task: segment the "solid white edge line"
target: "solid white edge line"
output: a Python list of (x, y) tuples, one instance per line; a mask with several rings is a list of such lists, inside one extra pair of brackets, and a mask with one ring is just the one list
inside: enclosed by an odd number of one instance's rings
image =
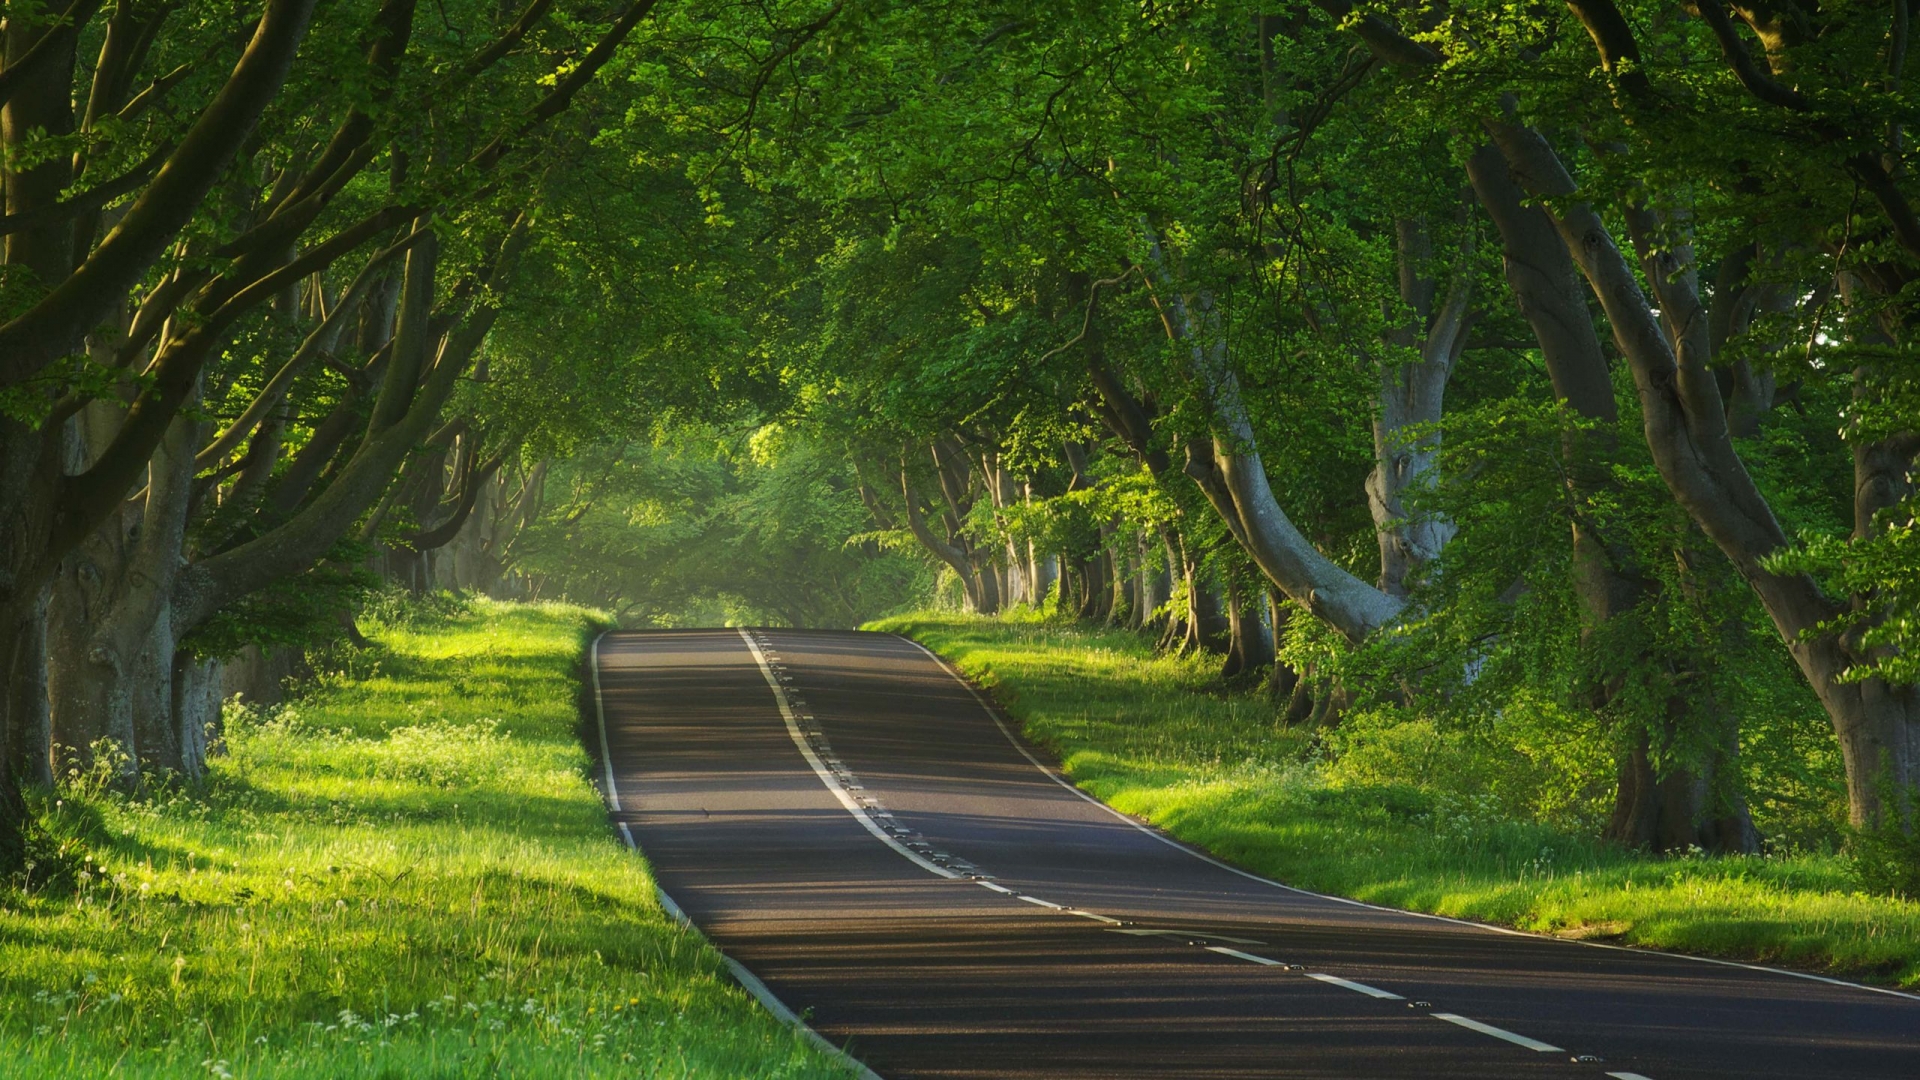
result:
[(1719, 958), (1588, 941), (1578, 941), (1572, 943), (1596, 948), (1633, 953), (1648, 953), (1764, 973), (1782, 975), (1844, 988), (1860, 990), (1920, 1002), (1920, 995), (1892, 989), (1857, 983), (1820, 975)]
[(1564, 1052), (1562, 1048), (1465, 1017), (1458, 1014), (1434, 1012), (1429, 1016), (1538, 1052)]
[[(590, 661), (591, 681), (597, 715), (604, 773), (605, 795), (612, 811), (616, 813), (622, 811), (615, 783), (606, 726), (598, 656), (601, 642), (610, 631), (604, 631), (595, 637), (590, 646)], [(632, 846), (632, 837), (628, 834), (628, 844)], [(625, 831), (625, 824), (620, 827)]]
[(896, 633), (894, 636), (920, 650), (970, 694), (1012, 747), (1048, 779), (1074, 795), (1151, 838), (1216, 867), (1252, 881), (1283, 890), (1360, 907), (1373, 906), (1340, 897), (1326, 896), (1270, 880), (1232, 866), (1172, 838), (1115, 809), (1080, 789), (1045, 765), (1020, 742), (1001, 719), (996, 709), (965, 679), (943, 659), (917, 640)]
[(1308, 973), (1305, 977), (1327, 984), (1339, 987), (1382, 1000), (1406, 1000), (1403, 996), (1364, 984), (1324, 973)]
[(800, 729), (784, 690), (771, 670), (763, 652), (745, 627), (738, 627), (737, 632), (752, 654), (774, 698), (791, 740), (822, 783), (851, 815), (872, 835), (900, 855), (928, 872), (947, 879), (958, 879), (963, 876), (923, 858), (897, 841), (882, 828), (837, 781), (809, 744)]
[(1283, 962), (1263, 957), (1232, 948), (1221, 946), (1206, 946), (1206, 951), (1236, 958), (1266, 966), (1285, 967)]
[(1638, 1073), (1630, 1072), (1610, 1072), (1605, 1075), (1616, 1080), (1652, 1080), (1650, 1078)]
[(1001, 719), (996, 709), (949, 664), (919, 641), (896, 632), (892, 635), (918, 648), (972, 695), (1010, 744), (1048, 779), (1147, 835), (1193, 857), (1244, 878), (1282, 890), (1370, 910), (1429, 920), (1500, 934), (1624, 952), (1663, 956), (1784, 976), (1920, 1002), (1920, 995), (1799, 971), (1699, 955), (1589, 941), (1576, 941), (1463, 919), (1372, 904), (1295, 887), (1234, 867), (1168, 836), (1115, 809), (1072, 784), (1040, 761), (1019, 741)]
[[(736, 960), (714, 947), (738, 983), (776, 1020), (793, 1028), (825, 1055), (847, 1068), (860, 1080), (884, 1080), (877, 1073), (823, 1036), (789, 1008), (756, 976)], [(600, 683), (598, 654), (601, 641), (610, 631), (604, 631), (590, 644), (590, 666), (605, 775), (607, 799), (613, 811), (620, 812), (620, 807), (608, 745), (606, 720)], [(687, 914), (655, 880), (655, 893), (657, 901), (670, 918), (706, 942), (706, 939)], [(629, 849), (637, 853), (639, 849), (627, 822), (617, 822), (618, 830)]]

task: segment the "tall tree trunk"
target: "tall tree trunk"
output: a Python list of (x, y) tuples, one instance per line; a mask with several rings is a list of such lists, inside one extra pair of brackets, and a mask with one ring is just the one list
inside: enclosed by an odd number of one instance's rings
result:
[(171, 723), (181, 749), (180, 773), (191, 782), (198, 783), (205, 778), (207, 758), (224, 747), (221, 723), (222, 681), (222, 662), (179, 652), (174, 657), (168, 685)]
[[(1920, 688), (1892, 685), (1879, 678), (1842, 681), (1854, 664), (1871, 658), (1855, 655), (1842, 635), (1824, 628), (1847, 606), (1827, 596), (1808, 574), (1770, 571), (1766, 561), (1791, 543), (1733, 445), (1724, 401), (1710, 365), (1709, 322), (1700, 299), (1689, 243), (1664, 240), (1664, 223), (1645, 207), (1629, 207), (1625, 215), (1659, 306), (1655, 308), (1599, 214), (1579, 199), (1579, 190), (1550, 146), (1532, 129), (1495, 123), (1488, 126), (1517, 180), (1551, 209), (1554, 223), (1608, 317), (1617, 344), (1633, 372), (1647, 445), (1673, 497), (1726, 555), (1755, 592), (1833, 723), (1847, 769), (1850, 816), (1856, 825), (1914, 827), (1909, 793), (1920, 787)], [(1904, 474), (1896, 481), (1856, 477), (1856, 536), (1875, 526), (1859, 512), (1904, 486)], [(1874, 473), (1876, 456), (1910, 470), (1920, 439), (1904, 432), (1887, 440), (1889, 452), (1877, 456), (1873, 446), (1856, 447), (1857, 473), (1864, 458)], [(1890, 790), (1899, 801), (1888, 808), (1882, 794)]]
[(1187, 635), (1182, 649), (1213, 654), (1226, 654), (1231, 646), (1230, 622), (1220, 587), (1198, 553), (1183, 541), (1184, 571), (1188, 587)]
[(1237, 574), (1226, 574), (1226, 593), (1230, 640), (1222, 675), (1231, 678), (1239, 676), (1264, 676), (1274, 660), (1273, 639), (1260, 607)]
[[(1603, 426), (1594, 434), (1568, 434), (1561, 450), (1575, 499), (1607, 498), (1619, 482), (1604, 464), (1612, 449), (1612, 426), (1619, 416), (1607, 365), (1571, 255), (1548, 212), (1529, 203), (1501, 150), (1490, 142), (1469, 158), (1468, 172), (1476, 193), (1501, 234), (1506, 278), (1512, 295), (1534, 334), (1557, 397), (1575, 413)], [(1669, 759), (1662, 769), (1647, 731), (1634, 734), (1618, 757), (1615, 810), (1606, 833), (1611, 840), (1664, 850), (1696, 845), (1713, 850), (1757, 851), (1757, 835), (1745, 817), (1744, 800), (1738, 800), (1740, 825), (1716, 825), (1703, 834), (1701, 824), (1725, 818), (1714, 806), (1729, 783), (1738, 783), (1738, 770), (1709, 759), (1700, 767), (1714, 777), (1710, 784), (1684, 762)], [(1658, 585), (1624, 544), (1598, 534), (1588, 522), (1577, 517), (1572, 526), (1574, 582), (1583, 617), (1582, 636), (1590, 645), (1633, 625), (1634, 614), (1657, 600)], [(1722, 733), (1729, 716), (1718, 708), (1709, 716), (1688, 716), (1685, 701), (1669, 701), (1661, 725), (1670, 744), (1689, 725), (1707, 726), (1713, 744), (1737, 747), (1737, 731)], [(1648, 654), (1644, 630), (1641, 642), (1610, 642), (1602, 648), (1639, 666), (1663, 662)], [(1605, 714), (1625, 683), (1602, 677), (1590, 691), (1590, 707)], [(1730, 849), (1717, 846), (1732, 840), (1740, 845)]]
[(1162, 620), (1168, 617), (1159, 611), (1172, 595), (1172, 580), (1170, 568), (1164, 561), (1155, 557), (1145, 532), (1137, 533), (1137, 556), (1142, 570), (1139, 580), (1140, 602), (1134, 628), (1141, 631), (1151, 631), (1162, 625)]
[(1363, 581), (1320, 554), (1291, 521), (1273, 494), (1212, 296), (1203, 292), (1192, 297), (1172, 296), (1167, 325), (1188, 355), (1189, 369), (1207, 407), (1212, 428), (1213, 468), (1219, 472), (1218, 492), (1230, 501), (1231, 516), (1223, 515), (1230, 530), (1266, 577), (1296, 602), (1358, 643), (1402, 612), (1406, 601)]
[[(1179, 648), (1189, 635), (1191, 604), (1177, 605), (1169, 603), (1168, 611), (1157, 646), (1158, 651), (1171, 651)], [(1173, 600), (1173, 590), (1186, 584), (1184, 555), (1172, 531), (1163, 527), (1160, 533), (1168, 570), (1169, 600)]]
[(1428, 479), (1439, 455), (1438, 436), (1417, 430), (1441, 420), (1445, 388), (1464, 345), (1473, 270), (1466, 259), (1455, 270), (1446, 296), (1439, 299), (1431, 267), (1433, 260), (1429, 230), (1424, 221), (1403, 218), (1396, 221), (1397, 253), (1401, 297), (1413, 319), (1389, 335), (1390, 356), (1381, 366), (1373, 429), (1376, 465), (1365, 483), (1380, 550), (1380, 590), (1404, 598), (1409, 575), (1436, 556), (1455, 530), (1451, 524), (1435, 515), (1413, 513), (1405, 503), (1405, 492)]
[(12, 724), (11, 761), (21, 783), (50, 789), (55, 779), (47, 664), (47, 625), (50, 590), (43, 590), (41, 601), (28, 612), (13, 664), (7, 670), (3, 693), (8, 700), (1, 705)]
[(29, 680), (34, 667), (44, 662), (44, 641), (31, 627), (32, 615), (28, 612), (0, 607), (0, 662), (9, 679), (7, 692), (0, 693), (0, 874), (10, 874), (22, 868), (25, 858), (27, 811), (21, 788), (22, 773), (30, 775), (34, 766), (20, 760), (21, 746), (20, 728), (31, 724), (30, 711), (21, 708), (20, 695), (12, 688)]
[(173, 421), (149, 465), (145, 505), (138, 512), (124, 511), (110, 528), (99, 530), (68, 557), (56, 585), (52, 624), (55, 643), (49, 665), (54, 737), (64, 748), (85, 754), (98, 739), (111, 739), (126, 756), (124, 780), (132, 784), (136, 765), (190, 772), (195, 763), (182, 760), (178, 737), (172, 732), (169, 692), (174, 645), (170, 592), (181, 564), (193, 489), (194, 454), (202, 425), (181, 415)]
[(1278, 592), (1268, 587), (1264, 592), (1273, 647), (1272, 665), (1267, 684), (1269, 697), (1277, 702), (1288, 702), (1302, 681), (1299, 674), (1281, 655), (1291, 610)]
[(1110, 596), (1110, 588), (1106, 579), (1107, 557), (1105, 551), (1098, 551), (1082, 563), (1085, 583), (1081, 598), (1081, 605), (1075, 615), (1080, 621), (1093, 622), (1104, 619), (1103, 604)]

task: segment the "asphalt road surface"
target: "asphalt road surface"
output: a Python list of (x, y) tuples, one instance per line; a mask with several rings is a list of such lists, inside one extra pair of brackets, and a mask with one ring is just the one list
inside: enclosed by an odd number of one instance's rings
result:
[(1920, 998), (1760, 969), (1518, 934), (1305, 893), (1233, 870), (1093, 802), (1064, 784), (960, 679), (915, 643), (895, 636), (853, 632), (696, 630), (608, 634), (595, 651), (605, 774), (615, 820), (650, 859), (662, 888), (718, 946), (821, 1033), (885, 1078), (1337, 1077), (1342, 1078), (1920, 1078)]

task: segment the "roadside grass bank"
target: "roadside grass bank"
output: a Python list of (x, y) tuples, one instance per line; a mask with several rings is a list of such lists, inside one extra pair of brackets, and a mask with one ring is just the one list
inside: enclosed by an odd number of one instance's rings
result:
[(596, 616), (581, 608), (440, 600), (362, 622), (375, 646), (336, 653), (301, 695), (280, 708), (227, 708), (226, 747), (203, 791), (121, 796), (82, 776), (39, 807), (46, 830), (27, 887), (0, 892), (0, 1077), (439, 1078), (473, 1077), (824, 1078), (848, 1075), (735, 987), (716, 952), (659, 910), (647, 868), (611, 833), (578, 738), (579, 664)]
[(1920, 903), (1862, 892), (1846, 859), (1832, 855), (1658, 858), (1623, 850), (1566, 829), (1490, 816), (1470, 792), (1355, 778), (1331, 758), (1315, 733), (1276, 726), (1277, 709), (1257, 692), (1228, 693), (1213, 673), (1218, 662), (1160, 656), (1137, 634), (942, 613), (909, 614), (868, 624), (867, 629), (900, 633), (924, 643), (993, 695), (1032, 740), (1054, 752), (1075, 784), (1109, 804), (1249, 870), (1300, 887), (1391, 906), (1572, 937), (1774, 964), (1911, 989), (1920, 986)]

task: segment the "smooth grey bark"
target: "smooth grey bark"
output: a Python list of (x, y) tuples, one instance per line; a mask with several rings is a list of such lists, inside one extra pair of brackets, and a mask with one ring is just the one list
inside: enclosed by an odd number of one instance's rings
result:
[(1441, 421), (1446, 386), (1465, 344), (1474, 274), (1464, 258), (1454, 267), (1443, 297), (1433, 273), (1434, 258), (1430, 230), (1424, 221), (1402, 218), (1395, 223), (1400, 298), (1411, 314), (1411, 321), (1389, 334), (1390, 351), (1381, 364), (1373, 430), (1376, 463), (1365, 484), (1380, 551), (1379, 589), (1392, 596), (1405, 598), (1409, 576), (1436, 557), (1455, 531), (1453, 524), (1433, 515), (1411, 513), (1405, 502), (1405, 492), (1430, 478), (1439, 456), (1439, 436), (1431, 431), (1415, 432)]
[(1157, 647), (1162, 651), (1172, 651), (1180, 648), (1189, 636), (1192, 604), (1178, 605), (1170, 602), (1175, 599), (1174, 591), (1186, 585), (1186, 561), (1184, 545), (1177, 531), (1163, 525), (1160, 530), (1161, 544), (1164, 554), (1170, 588), (1166, 615)]
[[(1689, 244), (1655, 244), (1665, 225), (1648, 207), (1630, 207), (1626, 216), (1658, 306), (1658, 314), (1598, 213), (1577, 198), (1579, 190), (1550, 147), (1532, 130), (1494, 122), (1489, 129), (1517, 179), (1534, 195), (1549, 198), (1555, 225), (1605, 311), (1621, 352), (1630, 365), (1642, 410), (1644, 435), (1661, 476), (1676, 500), (1735, 566), (1757, 596), (1834, 725), (1846, 766), (1850, 816), (1856, 825), (1878, 825), (1888, 820), (1881, 789), (1911, 793), (1920, 783), (1920, 687), (1898, 686), (1877, 678), (1842, 681), (1849, 668), (1870, 656), (1856, 654), (1842, 636), (1820, 627), (1845, 609), (1804, 573), (1776, 573), (1765, 566), (1768, 557), (1787, 548), (1790, 542), (1735, 449), (1725, 403), (1712, 370), (1708, 320), (1700, 298)], [(1889, 476), (1900, 464), (1910, 468), (1918, 444), (1910, 436), (1856, 449), (1856, 510), (1900, 486)], [(1911, 822), (1911, 805), (1903, 800), (1894, 809), (1893, 820)], [(1856, 530), (1873, 523), (1856, 519)]]
[(917, 493), (913, 487), (910, 470), (904, 460), (900, 468), (900, 478), (905, 505), (905, 516), (909, 529), (922, 546), (948, 565), (960, 579), (968, 610), (981, 613), (983, 606), (981, 579), (973, 562), (959, 544), (936, 534), (927, 522)]
[(25, 631), (18, 640), (18, 650), (5, 670), (5, 683), (0, 692), (7, 700), (0, 703), (11, 723), (11, 745), (5, 755), (20, 783), (48, 789), (54, 783), (56, 763), (54, 759), (47, 665), (47, 622), (52, 590), (47, 589), (27, 611)]
[[(504, 600), (524, 596), (524, 582), (512, 576), (516, 542), (540, 511), (550, 462), (543, 458), (521, 472), (517, 480), (508, 476), (504, 467), (497, 467), (482, 479), (465, 519), (449, 519), (439, 531), (454, 526), (452, 538), (443, 544), (424, 550), (427, 588), (472, 590)], [(486, 465), (502, 461), (496, 454)]]
[[(1468, 159), (1468, 173), (1478, 197), (1501, 235), (1506, 278), (1514, 301), (1533, 332), (1556, 395), (1574, 413), (1601, 426), (1593, 434), (1568, 434), (1562, 449), (1570, 489), (1577, 498), (1588, 499), (1617, 485), (1611, 473), (1587, 464), (1613, 444), (1612, 427), (1619, 415), (1609, 371), (1573, 260), (1553, 220), (1517, 185), (1501, 149), (1489, 142)], [(1687, 726), (1705, 727), (1711, 749), (1696, 762), (1659, 765), (1648, 730), (1637, 733), (1617, 761), (1615, 803), (1605, 835), (1628, 846), (1673, 850), (1758, 851), (1758, 839), (1747, 811), (1737, 764), (1738, 714), (1717, 704), (1704, 715), (1691, 715), (1683, 699), (1669, 700), (1660, 728), (1669, 743)], [(1620, 622), (1654, 599), (1658, 584), (1619, 539), (1600, 535), (1592, 524), (1577, 516), (1571, 526), (1575, 592), (1582, 607), (1582, 637), (1590, 642), (1631, 623)], [(1589, 706), (1602, 713), (1624, 687), (1619, 678), (1602, 678), (1589, 692)], [(1641, 663), (1663, 662), (1648, 656)]]
[(1159, 300), (1167, 333), (1186, 354), (1188, 370), (1208, 410), (1219, 491), (1230, 501), (1230, 513), (1203, 482), (1202, 489), (1263, 574), (1292, 599), (1357, 643), (1400, 614), (1406, 602), (1360, 579), (1321, 555), (1290, 520), (1273, 494), (1233, 364), (1222, 319), (1211, 294), (1203, 290), (1188, 296), (1177, 290), (1156, 233), (1147, 226), (1148, 258), (1153, 274), (1168, 286), (1166, 300)]
[(1214, 460), (1231, 499), (1234, 516), (1228, 519), (1234, 533), (1267, 578), (1300, 605), (1358, 643), (1399, 615), (1406, 602), (1366, 582), (1321, 555), (1292, 522), (1273, 494), (1252, 425), (1211, 298), (1201, 293), (1192, 304), (1177, 296), (1171, 303), (1192, 373), (1212, 416)]
[(1004, 604), (1002, 582), (990, 552), (971, 544), (965, 537), (965, 524), (974, 503), (972, 483), (973, 470), (957, 439), (943, 438), (933, 442), (930, 447), (939, 488), (944, 500), (943, 521), (949, 545), (962, 553), (971, 568), (971, 577), (976, 586), (974, 610), (981, 614), (997, 614)]
[(1267, 620), (1273, 649), (1272, 666), (1268, 677), (1267, 690), (1270, 698), (1279, 702), (1288, 702), (1302, 681), (1298, 672), (1281, 656), (1291, 611), (1281, 594), (1271, 588), (1262, 590), (1267, 607)]
[(1204, 562), (1202, 554), (1183, 541), (1181, 547), (1185, 565), (1184, 570), (1187, 583), (1188, 606), (1185, 638), (1182, 650), (1226, 655), (1231, 649), (1231, 623), (1222, 588)]
[[(1726, 401), (1729, 431), (1737, 438), (1753, 437), (1775, 405), (1777, 382), (1772, 366), (1755, 366), (1749, 348), (1730, 358), (1724, 354), (1727, 344), (1748, 334), (1759, 318), (1791, 312), (1801, 298), (1789, 283), (1764, 278), (1768, 265), (1779, 260), (1762, 258), (1758, 243), (1750, 241), (1738, 244), (1720, 260), (1709, 315), (1709, 338)], [(1776, 340), (1767, 342), (1762, 352), (1776, 354), (1786, 342)]]
[[(77, 718), (101, 717), (117, 731), (129, 728), (141, 762), (197, 781), (204, 775), (207, 750), (217, 744), (219, 664), (180, 649), (180, 643), (217, 611), (278, 578), (304, 571), (354, 523), (379, 495), (402, 460), (434, 418), (492, 321), (491, 311), (483, 311), (439, 338), (436, 362), (416, 388), (406, 388), (407, 407), (392, 424), (365, 439), (329, 485), (304, 510), (252, 541), (197, 559), (185, 546), (184, 526), (191, 502), (200, 431), (171, 432), (151, 465), (150, 499), (169, 498), (166, 530), (143, 524), (140, 543), (157, 545), (149, 560), (167, 572), (146, 574), (145, 610), (119, 608), (110, 613), (117, 628), (88, 658), (105, 657), (108, 663), (71, 682), (70, 712)], [(502, 247), (496, 275), (517, 255), (517, 228)]]
[[(1045, 603), (1050, 595), (1055, 593), (1059, 582), (1061, 561), (1057, 553), (1042, 552), (1036, 542), (1030, 539), (1025, 544), (1029, 580), (1031, 584), (1031, 603), (1037, 606)], [(1030, 506), (1034, 498), (1034, 485), (1030, 480), (1020, 484), (1020, 494), (1023, 503)]]
[(1257, 594), (1265, 590), (1250, 590), (1234, 575), (1228, 574), (1225, 591), (1230, 640), (1222, 675), (1231, 678), (1244, 675), (1263, 676), (1274, 661), (1274, 643), (1261, 609), (1263, 601)]
[(49, 678), (55, 737), (65, 750), (85, 755), (96, 739), (111, 739), (125, 756), (123, 781), (131, 785), (138, 779), (133, 770), (142, 765), (198, 778), (200, 757), (193, 753), (191, 733), (182, 733), (173, 722), (170, 691), (175, 638), (169, 593), (180, 567), (193, 490), (193, 460), (201, 424), (177, 416), (150, 462), (144, 507), (124, 513), (113, 528), (100, 530), (69, 557), (57, 582), (53, 624), (57, 644), (50, 655)]
[[(1028, 558), (1012, 539), (1007, 539), (995, 562), (999, 567), (1000, 592), (1005, 605), (1037, 603), (1032, 593)], [(1018, 500), (1020, 486), (1000, 464), (999, 455), (991, 449), (983, 449), (978, 457), (980, 473), (989, 496), (997, 524), (1004, 532), (1009, 526), (1007, 511)]]
[(1138, 582), (1139, 604), (1132, 627), (1141, 631), (1150, 631), (1166, 617), (1160, 613), (1160, 608), (1166, 604), (1172, 593), (1172, 581), (1169, 566), (1152, 551), (1145, 532), (1136, 533), (1136, 554), (1139, 571)]

